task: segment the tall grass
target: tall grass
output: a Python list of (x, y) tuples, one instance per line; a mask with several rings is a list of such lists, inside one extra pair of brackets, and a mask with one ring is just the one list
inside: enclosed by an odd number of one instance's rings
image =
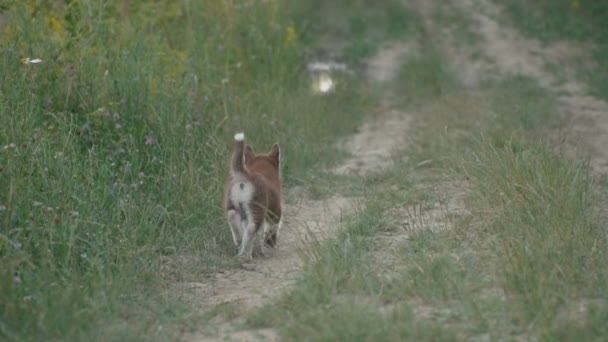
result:
[[(232, 252), (220, 210), (221, 186), (226, 174), (227, 146), (234, 131), (244, 129), (257, 150), (268, 148), (272, 142), (280, 142), (286, 162), (284, 173), (287, 185), (305, 177), (310, 167), (330, 160), (333, 155), (328, 143), (352, 127), (342, 123), (357, 120), (362, 112), (356, 109), (357, 89), (342, 81), (333, 97), (312, 96), (304, 65), (304, 46), (299, 40), (302, 24), (296, 19), (307, 4), (287, 6), (284, 2), (168, 1), (116, 1), (10, 2), (3, 10), (4, 25), (0, 43), (0, 301), (0, 337), (14, 340), (67, 339), (85, 336), (136, 316), (138, 306), (160, 301), (162, 315), (148, 317), (145, 324), (174, 318), (176, 306), (154, 295), (164, 255), (191, 254), (200, 272), (227, 265)], [(23, 64), (26, 57), (43, 59), (40, 64)], [(147, 339), (141, 331), (133, 335)]]
[(491, 243), (498, 259), (498, 273), (503, 287), (510, 296), (514, 319), (541, 325), (554, 320), (564, 306), (606, 296), (603, 290), (607, 274), (604, 266), (606, 262), (606, 236), (603, 228), (594, 221), (594, 208), (591, 178), (588, 165), (570, 163), (542, 148), (524, 143), (511, 142), (500, 149), (489, 145), (482, 145), (472, 161), (464, 166), (467, 172), (476, 182), (474, 195), (479, 201), (475, 207), (489, 219), (483, 233), (491, 235)]
[(602, 206), (594, 188), (598, 186), (585, 161), (572, 161), (560, 155), (558, 146), (547, 145), (547, 137), (564, 124), (563, 118), (555, 114), (555, 96), (526, 76), (516, 76), (483, 82), (478, 89), (462, 89), (456, 86), (454, 75), (444, 59), (437, 55), (430, 36), (420, 55), (405, 63), (393, 88), (403, 99), (403, 110), (416, 116), (412, 144), (396, 158), (394, 169), (358, 180), (366, 186), (361, 192), (366, 199), (366, 207), (338, 238), (315, 248), (302, 279), (282, 300), (249, 316), (251, 325), (279, 327), (283, 339), (296, 340), (304, 336), (317, 340), (500, 340), (504, 339), (543, 340), (600, 340), (604, 339), (608, 299), (605, 293), (607, 236), (597, 209)]
[(436, 324), (417, 324), (412, 307), (404, 303), (384, 313), (376, 308), (384, 303), (385, 282), (378, 274), (378, 266), (370, 255), (377, 247), (370, 238), (375, 234), (392, 231), (394, 227), (384, 217), (385, 203), (374, 196), (347, 222), (343, 231), (334, 239), (310, 249), (304, 274), (295, 287), (278, 302), (249, 314), (248, 323), (254, 326), (271, 326), (278, 327), (282, 338), (288, 341), (302, 340), (302, 335), (311, 340), (342, 340), (387, 341), (406, 339), (424, 340), (453, 338), (453, 332)]
[[(414, 271), (399, 279), (405, 283), (388, 292), (392, 295), (406, 290), (430, 303), (459, 301), (466, 315), (481, 315), (470, 321), (453, 316), (459, 323), (480, 324), (482, 330), (523, 329), (525, 336), (566, 336), (567, 327), (578, 329), (591, 339), (601, 336), (597, 318), (606, 314), (606, 298), (602, 285), (606, 280), (606, 234), (597, 209), (603, 207), (595, 189), (599, 186), (584, 161), (572, 161), (559, 154), (559, 146), (548, 146), (547, 139), (554, 129), (563, 125), (563, 118), (554, 113), (554, 96), (527, 77), (516, 76), (499, 81), (487, 82), (482, 90), (462, 92), (449, 87), (419, 87), (411, 95), (416, 98), (430, 98), (433, 103), (423, 110), (424, 119), (420, 119), (421, 131), (414, 155), (414, 162), (435, 156), (434, 171), (447, 175), (448, 179), (466, 177), (471, 185), (468, 206), (472, 216), (463, 218), (460, 226), (455, 227), (456, 234), (432, 234), (435, 241), (429, 242), (425, 233), (418, 233), (405, 249), (419, 248), (417, 241), (424, 241), (425, 248), (432, 249), (434, 245), (444, 246), (438, 256), (421, 257), (409, 250), (403, 260), (421, 266), (423, 271)], [(420, 84), (450, 84), (449, 74), (444, 75), (440, 63), (425, 63), (422, 69), (419, 59), (404, 65), (402, 87), (410, 87), (412, 77)], [(479, 293), (479, 288), (501, 288), (508, 300), (502, 299), (481, 313), (474, 313), (496, 299)], [(440, 260), (452, 264), (439, 277), (433, 278)], [(440, 291), (434, 293), (428, 289), (443, 289), (447, 287), (456, 293), (446, 299)], [(421, 285), (407, 286), (407, 279), (426, 279)], [(475, 258), (466, 250), (472, 246), (479, 251)], [(492, 316), (492, 322), (488, 322), (484, 315)]]
[[(603, 288), (606, 281), (606, 234), (597, 209), (602, 206), (594, 188), (598, 186), (585, 162), (570, 160), (559, 154), (559, 146), (549, 146), (546, 141), (552, 130), (563, 125), (563, 118), (556, 116), (554, 97), (529, 78), (517, 76), (498, 81), (487, 82), (481, 90), (463, 92), (449, 87), (421, 87), (411, 95), (416, 98), (430, 98), (432, 103), (423, 109), (413, 163), (434, 156), (432, 172), (439, 172), (449, 179), (467, 179), (470, 186), (467, 207), (472, 213), (463, 217), (451, 233), (436, 234), (429, 232), (416, 233), (404, 247), (403, 263), (417, 265), (388, 287), (387, 297), (405, 299), (404, 293), (420, 298), (440, 311), (446, 307), (450, 308), (449, 318), (469, 337), (485, 332), (496, 338), (518, 331), (528, 338), (541, 338), (573, 337), (567, 331), (572, 328), (593, 340), (603, 335), (597, 317), (604, 317), (606, 310), (606, 298)], [(417, 84), (450, 84), (449, 73), (444, 77), (440, 63), (425, 63), (426, 68), (414, 67), (422, 64), (418, 59), (404, 65), (403, 75), (413, 75)], [(399, 86), (410, 87), (412, 76), (408, 76)], [(418, 250), (426, 251), (429, 255), (419, 255)]]

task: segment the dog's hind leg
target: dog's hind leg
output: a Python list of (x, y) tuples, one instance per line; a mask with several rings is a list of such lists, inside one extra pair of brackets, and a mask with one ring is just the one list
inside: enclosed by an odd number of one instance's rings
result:
[(263, 225), (263, 229), (259, 229), (262, 230), (257, 234), (256, 235), (255, 244), (253, 250), (253, 255), (256, 257), (262, 257), (265, 255), (264, 250), (265, 244), (264, 239), (266, 235), (265, 234), (266, 231), (268, 226), (268, 223), (264, 222)]
[(243, 230), (242, 225), (243, 225), (241, 216), (235, 209), (231, 209), (227, 211), (227, 219), (230, 226), (234, 242), (237, 247), (239, 247), (241, 243), (243, 235), (242, 232)]
[(275, 247), (277, 243), (280, 229), (281, 229), (282, 224), (282, 220), (281, 220), (277, 223), (271, 223), (267, 225), (264, 234), (264, 244), (267, 246), (271, 247)]
[(257, 219), (250, 216), (247, 225), (243, 233), (241, 247), (240, 246), (239, 257), (244, 259), (251, 260), (254, 246), (256, 244), (257, 236), (258, 231), (263, 223), (263, 219)]
[(252, 253), (256, 238), (256, 230), (257, 230), (255, 222), (249, 222), (246, 227), (243, 236), (241, 246), (240, 245), (239, 257), (243, 259), (250, 260), (252, 259)]

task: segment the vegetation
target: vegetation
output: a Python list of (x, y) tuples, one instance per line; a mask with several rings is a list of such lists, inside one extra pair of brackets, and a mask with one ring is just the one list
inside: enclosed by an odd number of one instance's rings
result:
[(608, 82), (604, 76), (608, 71), (608, 32), (605, 28), (605, 24), (608, 20), (608, 3), (604, 1), (582, 0), (563, 0), (557, 1), (545, 0), (530, 2), (519, 0), (510, 0), (501, 2), (512, 21), (526, 33), (532, 36), (550, 42), (565, 40), (588, 43), (592, 43), (593, 62), (583, 60), (577, 65), (582, 78), (590, 83), (592, 94), (605, 99), (608, 92)]
[(384, 42), (397, 39), (406, 39), (412, 36), (415, 22), (417, 18), (404, 8), (398, 0), (385, 0), (373, 2), (361, 0), (339, 0), (335, 1), (310, 1), (309, 10), (306, 14), (307, 19), (305, 23), (311, 36), (322, 36), (323, 39), (317, 41), (310, 39), (308, 35), (303, 35), (303, 40), (311, 43), (311, 48), (318, 49), (331, 55), (336, 55), (353, 63), (359, 62), (362, 58), (369, 57), (375, 54), (379, 45)]
[[(460, 340), (482, 339), (601, 340), (607, 333), (608, 238), (597, 211), (601, 184), (591, 173), (586, 162), (563, 157), (559, 147), (548, 144), (550, 130), (565, 124), (555, 113), (555, 95), (528, 77), (517, 75), (481, 82), (480, 86), (463, 89), (433, 36), (442, 32), (427, 32), (416, 12), (397, 1), (186, 1), (100, 0), (50, 2), (27, 0), (0, 4), (0, 320), (0, 340), (173, 340), (214, 316), (246, 317), (248, 327), (276, 327), (284, 340)], [(326, 196), (335, 191), (366, 198), (335, 239), (314, 244), (304, 254), (306, 265), (300, 280), (279, 301), (246, 314), (226, 305), (202, 313), (165, 290), (166, 283), (199, 279), (209, 272), (237, 266), (230, 235), (221, 216), (220, 201), (232, 133), (244, 129), (258, 151), (279, 140), (286, 165), (282, 172), (287, 186), (307, 184), (314, 196)], [(352, 132), (380, 90), (396, 96), (399, 109), (416, 116), (408, 149), (395, 154), (394, 168), (361, 176), (326, 175), (322, 170), (341, 156), (332, 145), (339, 136)], [(608, 13), (604, 4), (596, 1), (508, 1), (501, 3), (520, 28), (545, 40), (593, 38), (597, 63), (589, 67), (589, 76), (598, 93), (606, 94), (607, 35), (601, 29)], [(371, 55), (387, 40), (414, 41), (420, 50), (405, 59), (394, 84), (363, 88), (355, 76), (341, 75), (331, 96), (313, 94), (304, 63), (321, 50), (355, 63)], [(479, 38), (468, 24), (466, 12), (436, 10), (433, 19), (450, 26), (479, 59)]]
[[(255, 149), (263, 150), (279, 140), (285, 157), (284, 177), (289, 185), (302, 181), (312, 168), (329, 162), (334, 153), (331, 142), (357, 125), (365, 102), (353, 82), (341, 82), (331, 98), (311, 94), (300, 35), (312, 37), (298, 18), (310, 8), (306, 2), (259, 1), (239, 2), (215, 1), (90, 1), (8, 1), (1, 8), (0, 65), (0, 298), (0, 339), (18, 340), (65, 339), (133, 339), (168, 338), (174, 332), (165, 328), (169, 322), (183, 322), (192, 316), (185, 306), (158, 291), (164, 277), (181, 278), (232, 265), (232, 246), (221, 216), (221, 197), (230, 140), (234, 131), (245, 129)], [(187, 256), (187, 265), (166, 271), (165, 261), (173, 256)]]
[(598, 213), (600, 196), (593, 189), (599, 185), (584, 161), (573, 161), (560, 154), (560, 147), (547, 144), (550, 131), (564, 124), (563, 118), (555, 114), (555, 96), (528, 77), (516, 76), (485, 82), (475, 89), (461, 89), (446, 58), (438, 53), (431, 37), (424, 36), (425, 42), (419, 54), (406, 61), (392, 90), (402, 95), (400, 107), (409, 113), (417, 113), (414, 140), (395, 160), (395, 167), (387, 171), (362, 177), (360, 192), (368, 201), (336, 240), (315, 247), (309, 256), (306, 272), (293, 290), (279, 301), (249, 316), (249, 324), (255, 327), (277, 326), (285, 340), (298, 340), (303, 336), (315, 340), (365, 340), (376, 341), (413, 340), (529, 339), (550, 340), (601, 340), (606, 332), (603, 321), (608, 313), (608, 298), (604, 290), (607, 279), (608, 241)]

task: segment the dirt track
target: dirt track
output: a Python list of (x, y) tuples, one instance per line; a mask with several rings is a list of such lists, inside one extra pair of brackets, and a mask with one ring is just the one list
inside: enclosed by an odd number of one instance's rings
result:
[[(545, 46), (534, 40), (525, 38), (513, 28), (498, 21), (500, 8), (488, 0), (450, 0), (453, 6), (459, 7), (470, 17), (475, 32), (481, 38), (479, 44), (482, 53), (486, 58), (473, 61), (465, 47), (458, 44), (458, 39), (434, 22), (433, 10), (439, 1), (414, 0), (403, 2), (420, 13), (429, 36), (437, 45), (464, 87), (475, 87), (482, 80), (490, 76), (500, 77), (512, 74), (522, 74), (535, 78), (539, 84), (557, 95), (560, 110), (567, 115), (571, 124), (567, 135), (575, 152), (582, 151), (590, 158), (594, 172), (601, 175), (608, 173), (608, 103), (586, 95), (586, 86), (572, 79), (560, 83), (544, 68), (547, 62), (559, 63), (580, 57), (571, 53), (580, 49), (561, 44)], [(290, 189), (287, 196), (286, 219), (277, 249), (268, 251), (266, 255), (245, 268), (216, 274), (210, 282), (176, 284), (181, 290), (204, 310), (227, 304), (234, 304), (247, 309), (257, 307), (276, 299), (293, 284), (302, 271), (303, 263), (300, 256), (308, 241), (332, 238), (341, 228), (341, 215), (351, 210), (356, 199), (337, 196), (321, 201), (295, 199), (303, 194), (298, 189)], [(360, 132), (343, 141), (340, 145), (354, 156), (333, 170), (337, 174), (366, 172), (379, 167), (391, 167), (391, 150), (404, 147), (406, 134), (412, 123), (412, 116), (395, 108), (387, 96), (383, 104), (385, 108), (380, 115), (373, 117), (361, 127)], [(392, 42), (380, 48), (377, 56), (369, 61), (367, 70), (370, 82), (387, 82), (409, 54), (415, 53), (413, 46)], [(254, 331), (237, 329), (235, 323), (217, 320), (214, 325), (214, 331), (202, 331), (184, 337), (188, 341), (235, 340), (279, 340), (276, 332), (270, 329)]]
[[(242, 269), (215, 274), (212, 280), (204, 283), (187, 283), (177, 284), (178, 288), (202, 307), (210, 309), (217, 306), (231, 304), (247, 309), (261, 306), (271, 300), (275, 300), (290, 287), (301, 273), (303, 266), (301, 254), (310, 241), (316, 242), (331, 238), (342, 228), (341, 217), (353, 209), (359, 199), (336, 196), (323, 200), (301, 199), (303, 193), (298, 189), (289, 189), (286, 196), (285, 219), (278, 246), (275, 250), (268, 249), (263, 257), (257, 259)], [(411, 120), (410, 115), (391, 109), (387, 106), (387, 111), (363, 125), (359, 132), (340, 143), (341, 147), (354, 156), (331, 171), (339, 174), (353, 173), (358, 174), (390, 166), (392, 150), (398, 147), (402, 148)], [(275, 332), (267, 329), (254, 331), (250, 330), (237, 331), (233, 323), (217, 321), (214, 332), (199, 332), (186, 337), (190, 341), (243, 341), (263, 339), (272, 341), (278, 339)], [(369, 61), (369, 77), (376, 82), (387, 82), (399, 66), (408, 48), (399, 44), (387, 45), (375, 58)]]
[[(558, 110), (566, 115), (570, 124), (569, 129), (564, 135), (573, 154), (583, 154), (590, 159), (593, 171), (598, 175), (608, 175), (608, 106), (607, 102), (588, 95), (587, 85), (575, 80), (573, 71), (567, 70), (569, 65), (573, 65), (578, 61), (588, 59), (589, 52), (585, 45), (571, 42), (561, 42), (549, 45), (543, 45), (537, 40), (526, 38), (512, 27), (499, 21), (498, 17), (504, 17), (499, 6), (488, 0), (451, 0), (453, 5), (461, 8), (472, 20), (475, 32), (481, 37), (480, 45), (482, 52), (491, 62), (481, 66), (479, 62), (468, 61), (467, 65), (472, 66), (464, 69), (475, 74), (467, 77), (481, 80), (483, 73), (490, 72), (505, 75), (521, 74), (534, 78), (542, 86), (557, 96)], [(567, 80), (559, 80), (545, 69), (548, 62), (565, 68)], [(457, 51), (454, 41), (446, 43), (451, 45), (452, 50)]]

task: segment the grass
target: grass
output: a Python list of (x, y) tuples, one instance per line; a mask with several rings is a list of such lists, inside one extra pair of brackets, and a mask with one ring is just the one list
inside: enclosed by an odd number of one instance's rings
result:
[(399, 71), (399, 78), (401, 81), (396, 86), (397, 90), (401, 96), (402, 103), (419, 104), (424, 104), (431, 99), (435, 98), (455, 85), (448, 75), (447, 71), (436, 53), (429, 51), (407, 62)]
[[(602, 340), (608, 315), (605, 229), (599, 223), (594, 187), (600, 186), (584, 162), (567, 160), (544, 142), (552, 128), (564, 123), (555, 114), (553, 96), (522, 75), (485, 83), (476, 90), (462, 90), (430, 40), (423, 44), (418, 58), (405, 62), (393, 87), (407, 112), (418, 113), (411, 149), (395, 158), (395, 168), (363, 177), (331, 178), (314, 171), (333, 164), (342, 155), (331, 147), (336, 138), (351, 131), (363, 115), (370, 94), (346, 75), (332, 96), (313, 96), (303, 64), (310, 48), (319, 48), (321, 31), (340, 36), (347, 44), (338, 48), (351, 62), (370, 56), (385, 39), (408, 39), (421, 31), (419, 18), (393, 0), (369, 4), (360, 1), (304, 2), (154, 2), (116, 0), (43, 4), (33, 1), (11, 2), (2, 7), (4, 24), (0, 44), (0, 62), (3, 74), (0, 90), (0, 338), (4, 340), (174, 340), (214, 315), (239, 316), (234, 307), (219, 308), (202, 316), (164, 289), (173, 282), (196, 280), (217, 269), (235, 266), (229, 234), (221, 217), (220, 201), (230, 137), (234, 131), (244, 128), (258, 151), (279, 140), (287, 163), (283, 173), (287, 186), (322, 179), (311, 191), (317, 197), (329, 196), (328, 189), (367, 198), (337, 238), (309, 249), (304, 273), (294, 288), (277, 302), (247, 315), (248, 325), (278, 327), (284, 340), (455, 340), (482, 339)], [(579, 12), (562, 17), (552, 12), (522, 11), (522, 22), (532, 14), (564, 22)], [(513, 1), (505, 5), (511, 12), (524, 6), (547, 6)], [(584, 24), (575, 25), (583, 37), (597, 34)], [(457, 35), (474, 45), (475, 39), (466, 29)], [(23, 57), (44, 59), (41, 64), (23, 64)], [(589, 14), (600, 21), (601, 10)]]
[(295, 289), (285, 296), (280, 302), (249, 315), (249, 324), (255, 326), (280, 326), (282, 337), (288, 340), (298, 340), (302, 335), (312, 340), (331, 340), (349, 338), (360, 340), (391, 340), (405, 338), (426, 338), (452, 334), (437, 324), (426, 324), (422, 330), (416, 323), (412, 308), (406, 304), (401, 305), (389, 314), (385, 315), (374, 308), (382, 305), (382, 288), (383, 282), (375, 270), (376, 265), (368, 259), (368, 253), (374, 248), (374, 244), (369, 238), (374, 234), (392, 229), (389, 222), (385, 221), (383, 211), (384, 202), (369, 201), (356, 217), (336, 239), (311, 251), (304, 276), (298, 283)]
[[(194, 318), (186, 305), (158, 290), (169, 282), (195, 278), (218, 268), (233, 266), (230, 238), (221, 216), (221, 195), (231, 135), (244, 128), (256, 150), (263, 150), (280, 141), (286, 165), (283, 173), (286, 184), (297, 184), (314, 175), (309, 171), (332, 163), (337, 154), (330, 143), (347, 132), (358, 122), (368, 101), (354, 81), (341, 81), (332, 97), (312, 95), (304, 66), (306, 46), (300, 37), (311, 37), (300, 15), (310, 10), (307, 2), (295, 2), (288, 7), (279, 2), (230, 3), (222, 1), (170, 2), (116, 1), (40, 3), (34, 1), (12, 2), (2, 7), (3, 26), (0, 41), (0, 127), (0, 303), (0, 338), (9, 340), (88, 339), (166, 340), (175, 338), (180, 324), (189, 325)], [(43, 59), (41, 64), (23, 64), (25, 57)]]
[(401, 106), (406, 112), (417, 113), (414, 140), (409, 149), (395, 159), (395, 167), (385, 172), (359, 178), (363, 189), (354, 189), (366, 198), (365, 205), (336, 239), (311, 248), (304, 274), (295, 287), (279, 301), (249, 315), (249, 325), (256, 327), (276, 327), (285, 340), (299, 340), (304, 336), (311, 340), (466, 340), (477, 339), (600, 340), (604, 339), (608, 300), (605, 291), (608, 242), (599, 211), (601, 196), (596, 189), (599, 185), (584, 161), (571, 160), (559, 154), (559, 148), (545, 143), (553, 130), (566, 122), (555, 114), (555, 98), (530, 78), (519, 76), (485, 82), (477, 89), (459, 90), (445, 61), (430, 44), (423, 48), (419, 57), (406, 61), (393, 88), (403, 99)]
[(377, 50), (379, 44), (388, 40), (405, 40), (411, 38), (415, 33), (416, 22), (417, 18), (413, 15), (396, 0), (386, 0), (375, 2), (371, 2), (359, 0), (341, 0), (329, 2), (315, 1), (307, 17), (311, 34), (323, 35), (324, 39), (320, 44), (311, 45), (334, 58), (340, 58), (356, 64), (363, 58), (372, 56)]
[(581, 77), (592, 85), (591, 94), (605, 99), (608, 92), (608, 82), (604, 76), (608, 68), (608, 35), (603, 25), (608, 19), (608, 6), (605, 2), (586, 0), (565, 0), (555, 1), (545, 0), (532, 3), (519, 0), (510, 0), (501, 2), (511, 20), (527, 34), (546, 42), (552, 42), (564, 40), (587, 43), (593, 42), (592, 53), (594, 57), (594, 63), (584, 62), (579, 63), (576, 67), (580, 71)]
[(500, 281), (512, 300), (512, 312), (514, 319), (524, 324), (531, 321), (536, 325), (542, 326), (556, 319), (560, 309), (565, 305), (582, 300), (604, 297), (602, 287), (606, 280), (602, 265), (606, 260), (604, 249), (606, 237), (601, 228), (592, 219), (591, 179), (588, 166), (569, 163), (537, 146), (513, 149), (513, 145), (506, 145), (502, 150), (491, 147), (480, 147), (480, 153), (470, 165), (466, 167), (468, 173), (478, 180), (477, 193), (482, 203), (475, 206), (494, 217), (489, 226), (497, 256), (501, 262), (499, 267)]
[(473, 29), (472, 20), (462, 9), (451, 3), (447, 3), (442, 6), (435, 7), (433, 16), (435, 21), (442, 23), (442, 26), (448, 26), (458, 40), (458, 41), (464, 43), (466, 47), (473, 50), (471, 53), (472, 56), (479, 53), (478, 49), (475, 49), (478, 42), (482, 39), (479, 34)]

